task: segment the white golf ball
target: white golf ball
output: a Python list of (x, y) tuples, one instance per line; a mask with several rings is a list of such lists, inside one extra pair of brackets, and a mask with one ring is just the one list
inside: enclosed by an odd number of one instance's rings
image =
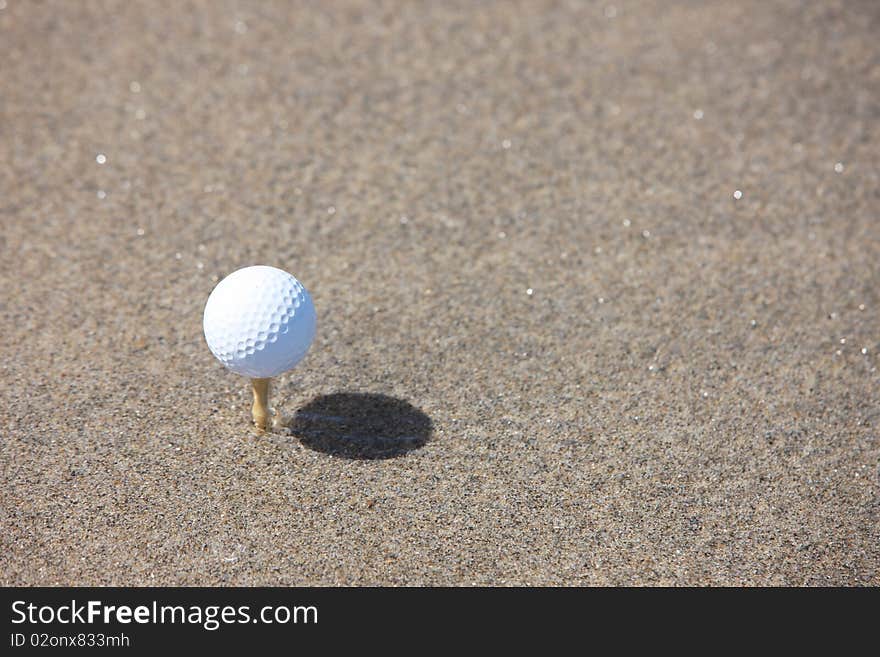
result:
[(291, 369), (305, 356), (314, 338), (316, 326), (316, 313), (310, 296), (301, 283), (289, 273), (270, 266), (251, 266), (236, 271), (224, 278), (212, 291), (205, 306), (203, 325), (206, 341), (212, 353), (231, 371), (252, 378), (270, 378)]

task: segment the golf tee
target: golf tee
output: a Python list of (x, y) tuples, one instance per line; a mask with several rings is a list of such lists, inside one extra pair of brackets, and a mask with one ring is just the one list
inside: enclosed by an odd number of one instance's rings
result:
[(252, 415), (254, 424), (258, 430), (263, 431), (267, 430), (269, 419), (269, 406), (268, 402), (270, 378), (255, 378), (251, 379), (254, 401), (253, 400)]

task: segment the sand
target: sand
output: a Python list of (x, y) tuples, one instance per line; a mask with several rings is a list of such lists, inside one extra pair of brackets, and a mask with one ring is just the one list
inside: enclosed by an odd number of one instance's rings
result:
[[(11, 585), (751, 585), (880, 585), (880, 286), (880, 6), (874, 2), (629, 2), (417, 3), (32, 2), (4, 0), (0, 3), (0, 335), (0, 583)], [(241, 266), (267, 263), (293, 272), (311, 291), (320, 318), (310, 357), (274, 383), (273, 404), (295, 418), (290, 430), (257, 437), (249, 427), (250, 388), (211, 357), (201, 333), (202, 309), (216, 281)]]

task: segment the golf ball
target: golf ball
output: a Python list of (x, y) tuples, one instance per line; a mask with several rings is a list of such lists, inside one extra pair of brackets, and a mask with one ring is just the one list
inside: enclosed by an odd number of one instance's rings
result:
[(291, 369), (305, 356), (314, 338), (316, 326), (316, 314), (310, 295), (298, 280), (287, 272), (268, 266), (252, 266), (235, 271), (219, 282), (210, 295), (204, 310), (203, 329), (209, 349), (222, 364), (235, 373), (252, 378), (270, 378)]

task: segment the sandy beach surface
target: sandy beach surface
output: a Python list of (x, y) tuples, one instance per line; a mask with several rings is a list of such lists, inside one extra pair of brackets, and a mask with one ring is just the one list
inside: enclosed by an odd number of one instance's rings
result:
[[(880, 5), (875, 2), (523, 2), (519, 3), (47, 2), (0, 0), (0, 516), (0, 583), (10, 585), (325, 585), (880, 584)], [(311, 291), (319, 316), (318, 336), (306, 361), (276, 381), (272, 402), (294, 418), (290, 430), (259, 437), (249, 428), (249, 383), (223, 369), (206, 347), (201, 324), (205, 300), (220, 277), (254, 263), (292, 271)]]

